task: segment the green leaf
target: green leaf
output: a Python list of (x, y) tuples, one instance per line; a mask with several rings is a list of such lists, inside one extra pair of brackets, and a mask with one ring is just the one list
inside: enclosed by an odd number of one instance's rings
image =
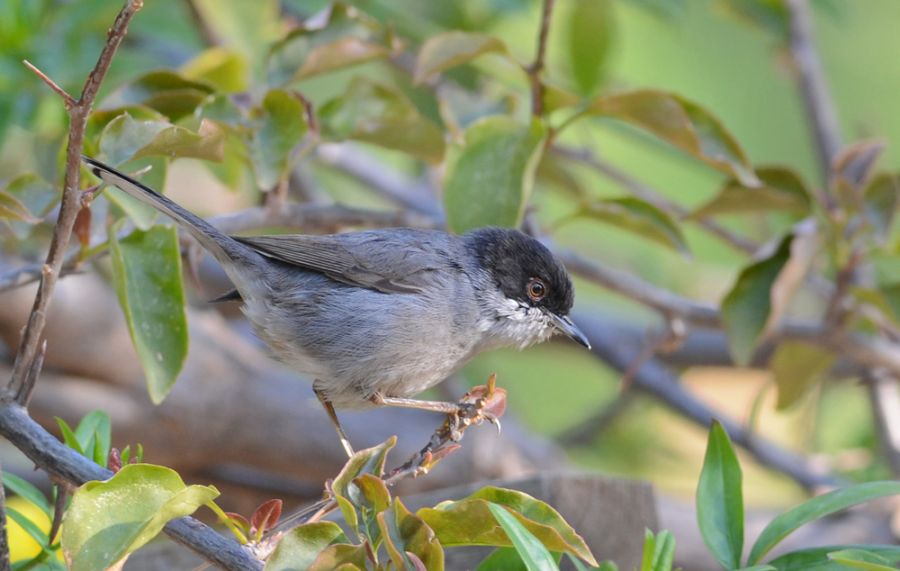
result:
[(205, 82), (189, 80), (171, 71), (153, 71), (140, 76), (117, 89), (104, 103), (104, 108), (140, 105), (154, 109), (174, 121), (190, 114), (213, 91), (213, 87)]
[(576, 86), (582, 95), (592, 95), (601, 83), (609, 56), (614, 30), (612, 3), (610, 0), (574, 0), (574, 7), (567, 15), (568, 33), (567, 58)]
[(338, 140), (351, 139), (368, 142), (416, 156), (433, 163), (439, 162), (443, 157), (445, 147), (443, 131), (440, 127), (420, 114), (414, 105), (399, 90), (357, 76), (341, 96), (328, 102), (320, 108), (318, 115), (324, 135), (329, 139)]
[(551, 551), (569, 553), (577, 556), (592, 565), (598, 565), (584, 541), (564, 519), (549, 505), (522, 492), (487, 486), (462, 500), (442, 502), (433, 508), (421, 508), (417, 513), (435, 532), (444, 547), (460, 545), (487, 545), (505, 547), (512, 545), (506, 533), (495, 524), (488, 503), (494, 503), (509, 508), (530, 533), (534, 535)]
[(60, 194), (59, 190), (34, 173), (26, 173), (11, 180), (0, 194), (0, 222), (8, 226), (17, 239), (25, 239), (31, 231), (34, 224), (48, 214), (60, 199)]
[(359, 520), (354, 501), (364, 497), (362, 491), (354, 481), (364, 474), (372, 474), (380, 478), (383, 474), (385, 459), (388, 452), (396, 443), (396, 437), (394, 436), (378, 446), (358, 451), (347, 462), (332, 483), (332, 490), (346, 523), (355, 533), (359, 528)]
[(172, 387), (187, 355), (188, 339), (180, 253), (177, 232), (174, 227), (156, 226), (147, 231), (137, 230), (121, 240), (117, 237), (120, 223), (110, 228), (110, 249), (115, 287), (136, 350), (147, 380), (150, 397), (155, 404), (161, 403)]
[(29, 482), (5, 470), (2, 475), (2, 482), (4, 487), (38, 507), (48, 515), (52, 515), (52, 510), (43, 493)]
[(119, 165), (133, 158), (140, 151), (154, 140), (156, 136), (172, 126), (168, 122), (155, 120), (136, 120), (128, 113), (124, 113), (108, 122), (101, 133), (99, 147), (106, 160), (113, 165)]
[(70, 448), (71, 448), (80, 454), (84, 455), (85, 453), (73, 431), (65, 421), (59, 417), (54, 417), (60, 429), (63, 439), (64, 444)]
[(24, 531), (42, 547), (42, 550), (47, 550), (47, 546), (49, 539), (45, 532), (26, 516), (14, 508), (8, 506), (6, 510), (9, 517), (23, 528)]
[(220, 43), (225, 47), (242, 55), (251, 70), (261, 68), (267, 48), (283, 31), (285, 25), (281, 20), (280, 3), (276, 0), (257, 0), (250, 2), (243, 0), (194, 0), (192, 3), (200, 14), (203, 21), (214, 37), (214, 41)]
[(214, 86), (218, 92), (235, 93), (246, 91), (248, 87), (249, 79), (247, 60), (236, 52), (220, 47), (212, 47), (200, 53), (180, 68), (181, 75), (190, 80), (200, 81)]
[(780, 556), (770, 561), (770, 565), (778, 571), (847, 571), (847, 566), (830, 559), (828, 554), (845, 550), (863, 550), (868, 553), (875, 554), (887, 560), (894, 565), (900, 561), (900, 547), (891, 545), (841, 545), (839, 546), (830, 546), (818, 547), (790, 552)]
[(272, 47), (269, 57), (269, 80), (271, 85), (279, 85), (371, 61), (389, 56), (395, 46), (392, 34), (385, 30), (374, 20), (355, 8), (341, 3), (335, 3), (323, 12), (307, 20), (307, 24), (293, 31)]
[(861, 569), (867, 571), (896, 571), (896, 567), (892, 566), (889, 560), (875, 553), (867, 551), (863, 549), (847, 549), (828, 553), (828, 558), (850, 568)]
[(591, 114), (617, 119), (649, 131), (661, 139), (721, 171), (734, 177), (746, 186), (753, 187), (761, 184), (746, 155), (735, 139), (724, 127), (718, 119), (702, 107), (675, 94), (656, 90), (637, 90), (619, 94), (599, 97), (593, 101), (586, 111)]
[(615, 226), (634, 233), (673, 249), (685, 255), (689, 254), (689, 249), (679, 226), (663, 211), (643, 200), (632, 197), (623, 197), (592, 202), (583, 209), (583, 215)]
[[(493, 550), (490, 555), (483, 560), (476, 569), (476, 571), (527, 571), (527, 567), (516, 549), (512, 547), (500, 547)], [(578, 569), (587, 569), (579, 559), (572, 557), (573, 565)]]
[(793, 235), (788, 235), (782, 240), (774, 253), (765, 259), (750, 264), (741, 271), (735, 283), (722, 301), (721, 307), (722, 319), (729, 341), (730, 351), (737, 364), (742, 365), (749, 363), (769, 320), (772, 309), (771, 291), (779, 275), (787, 264), (790, 257)]
[(869, 183), (864, 192), (863, 199), (864, 212), (879, 239), (883, 241), (889, 237), (896, 210), (898, 205), (898, 188), (900, 188), (900, 179), (899, 175), (880, 174)]
[(397, 569), (415, 569), (414, 563), (410, 561), (409, 553), (415, 555), (425, 566), (428, 571), (444, 571), (444, 552), (433, 530), (419, 517), (410, 513), (398, 498), (394, 498), (392, 507), (378, 514), (377, 519), (386, 550)]
[(858, 504), (884, 497), (900, 494), (900, 482), (883, 481), (864, 483), (833, 491), (811, 499), (778, 516), (767, 525), (754, 544), (748, 557), (748, 564), (758, 564), (763, 556), (788, 535), (803, 525), (810, 522)]
[(273, 89), (267, 93), (260, 108), (256, 110), (256, 122), (257, 126), (250, 143), (250, 155), (259, 188), (265, 191), (271, 190), (285, 177), (289, 174), (294, 149), (300, 143), (308, 128), (303, 105), (298, 99), (285, 90)]
[(291, 571), (305, 569), (311, 566), (320, 553), (331, 544), (337, 542), (346, 542), (347, 540), (339, 525), (333, 522), (313, 522), (296, 527), (281, 539), (272, 555), (266, 560), (265, 571)]
[(739, 569), (744, 539), (744, 512), (742, 492), (742, 473), (741, 468), (728, 436), (721, 424), (714, 420), (710, 430), (705, 458), (698, 485), (696, 504), (698, 524), (705, 543), (713, 556), (726, 569)]
[(766, 212), (787, 212), (800, 215), (809, 215), (812, 203), (810, 191), (796, 173), (789, 169), (778, 167), (759, 168), (756, 172), (763, 185), (758, 187), (747, 187), (738, 180), (730, 179), (711, 200), (690, 214), (690, 218), (699, 219), (722, 214), (736, 214)]
[(488, 508), (496, 520), (504, 530), (529, 571), (550, 571), (559, 569), (557, 563), (545, 546), (532, 534), (505, 508), (499, 505), (488, 502)]
[(757, 0), (749, 3), (743, 0), (726, 0), (720, 5), (738, 18), (748, 23), (756, 26), (773, 35), (781, 41), (788, 41), (790, 17), (785, 0)]
[(157, 133), (147, 144), (142, 147), (132, 156), (136, 159), (147, 156), (159, 155), (171, 158), (193, 158), (221, 162), (224, 155), (225, 132), (213, 122), (205, 119), (200, 122), (199, 130), (195, 133), (186, 128), (179, 126), (170, 126)]
[(831, 368), (836, 356), (831, 352), (819, 346), (798, 341), (788, 341), (780, 342), (771, 360), (770, 365), (778, 391), (777, 410), (784, 410), (795, 403)]
[(82, 450), (91, 453), (91, 458), (96, 463), (105, 467), (111, 445), (111, 422), (108, 414), (100, 410), (93, 410), (82, 418), (75, 430), (75, 437), (78, 441)]
[(311, 565), (305, 571), (348, 571), (352, 569), (366, 570), (368, 561), (366, 549), (365, 545), (353, 545), (341, 543), (331, 545), (322, 550)]
[(477, 121), (466, 130), (463, 144), (452, 146), (448, 155), (444, 187), (444, 200), (449, 227), (455, 232), (460, 233), (476, 228), (490, 225), (514, 227), (520, 223), (530, 194), (536, 166), (542, 154), (545, 130), (542, 124), (535, 120), (529, 125), (521, 125), (509, 117), (496, 116)]
[(165, 467), (146, 464), (126, 465), (109, 480), (87, 482), (76, 491), (65, 515), (60, 543), (72, 571), (92, 571), (108, 568), (155, 537), (169, 521), (193, 513), (197, 508), (218, 496), (219, 492), (212, 486), (186, 485), (175, 471)]
[(658, 534), (654, 535), (652, 531), (645, 529), (645, 539), (642, 554), (642, 561), (640, 571), (671, 571), (674, 558), (675, 540), (671, 533), (666, 530), (662, 530)]
[(430, 37), (423, 45), (419, 53), (414, 74), (415, 83), (421, 83), (444, 71), (466, 63), (486, 53), (508, 54), (505, 44), (498, 38), (483, 33), (460, 31), (448, 31)]
[(234, 102), (230, 96), (222, 94), (215, 94), (208, 97), (197, 109), (196, 116), (202, 120), (206, 119), (214, 121), (233, 130), (237, 130), (244, 126), (247, 120), (242, 110)]

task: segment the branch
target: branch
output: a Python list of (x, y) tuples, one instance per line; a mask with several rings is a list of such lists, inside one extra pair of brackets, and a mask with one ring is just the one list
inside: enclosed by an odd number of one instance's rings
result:
[(543, 0), (543, 4), (538, 34), (536, 50), (534, 61), (530, 65), (525, 68), (529, 81), (531, 89), (532, 116), (539, 117), (543, 116), (544, 111), (543, 106), (543, 92), (544, 90), (541, 78), (545, 63), (545, 57), (549, 30), (552, 13), (555, 4), (555, 0)]
[[(10, 553), (6, 526), (7, 518), (5, 504), (6, 503), (4, 486), (0, 483), (0, 571), (10, 571)], [(0, 469), (0, 481), (2, 481), (2, 469)]]
[[(825, 183), (831, 179), (831, 163), (842, 147), (839, 123), (834, 103), (827, 85), (820, 57), (814, 46), (812, 18), (808, 0), (788, 0), (787, 5), (790, 16), (790, 53), (804, 101), (809, 121), (813, 130), (817, 152)], [(830, 201), (826, 191), (825, 198)]]
[(40, 283), (27, 324), (20, 341), (12, 374), (7, 389), (7, 394), (25, 395), (31, 392), (25, 385), (38, 352), (52, 293), (61, 271), (77, 214), (81, 207), (80, 186), (81, 156), (86, 125), (97, 93), (114, 56), (126, 33), (131, 20), (143, 4), (143, 0), (129, 0), (119, 13), (108, 33), (108, 38), (95, 66), (88, 76), (79, 99), (74, 102), (62, 92), (70, 120), (64, 184), (60, 209), (47, 257), (42, 269)]
[(900, 387), (898, 387), (897, 379), (886, 374), (882, 371), (870, 371), (864, 377), (868, 390), (876, 428), (887, 463), (894, 477), (900, 476)]
[[(92, 462), (61, 443), (29, 417), (25, 409), (13, 403), (0, 406), (0, 433), (21, 451), (41, 469), (74, 485), (79, 485), (90, 480), (104, 480), (112, 477), (112, 472)], [(189, 548), (208, 561), (225, 569), (235, 571), (262, 570), (262, 563), (250, 556), (248, 552), (234, 541), (220, 535), (204, 524), (188, 516), (169, 522), (164, 531), (173, 539)]]

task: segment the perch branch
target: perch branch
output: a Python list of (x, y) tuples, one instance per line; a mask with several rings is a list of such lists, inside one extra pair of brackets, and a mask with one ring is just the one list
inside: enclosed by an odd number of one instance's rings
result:
[(129, 23), (143, 4), (143, 0), (129, 0), (120, 11), (108, 34), (107, 40), (95, 66), (88, 76), (79, 98), (75, 102), (63, 95), (70, 119), (63, 193), (57, 221), (46, 260), (43, 266), (39, 285), (29, 318), (19, 344), (13, 369), (8, 386), (8, 394), (24, 395), (23, 387), (37, 356), (46, 319), (46, 314), (54, 288), (64, 263), (76, 216), (81, 207), (80, 180), (81, 156), (86, 125), (97, 93), (115, 54), (127, 31)]

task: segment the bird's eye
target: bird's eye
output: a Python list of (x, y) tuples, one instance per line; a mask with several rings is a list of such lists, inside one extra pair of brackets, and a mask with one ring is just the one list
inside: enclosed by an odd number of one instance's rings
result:
[(528, 283), (526, 288), (528, 296), (532, 301), (537, 302), (544, 298), (546, 294), (547, 288), (543, 281), (538, 278), (532, 278)]

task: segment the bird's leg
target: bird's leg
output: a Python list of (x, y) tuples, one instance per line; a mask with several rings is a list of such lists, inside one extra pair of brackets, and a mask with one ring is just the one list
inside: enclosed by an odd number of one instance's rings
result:
[(342, 445), (349, 458), (353, 456), (354, 451), (345, 432), (344, 431), (339, 421), (334, 408), (332, 404), (320, 390), (314, 388), (314, 392), (328, 415), (336, 430)]
[(453, 440), (458, 441), (462, 434), (461, 428), (485, 419), (493, 423), (497, 423), (496, 416), (484, 410), (485, 401), (482, 397), (469, 402), (464, 396), (463, 401), (457, 403), (441, 401), (435, 401), (385, 396), (375, 392), (370, 398), (370, 401), (377, 405), (417, 409), (446, 414), (450, 417), (450, 428)]

